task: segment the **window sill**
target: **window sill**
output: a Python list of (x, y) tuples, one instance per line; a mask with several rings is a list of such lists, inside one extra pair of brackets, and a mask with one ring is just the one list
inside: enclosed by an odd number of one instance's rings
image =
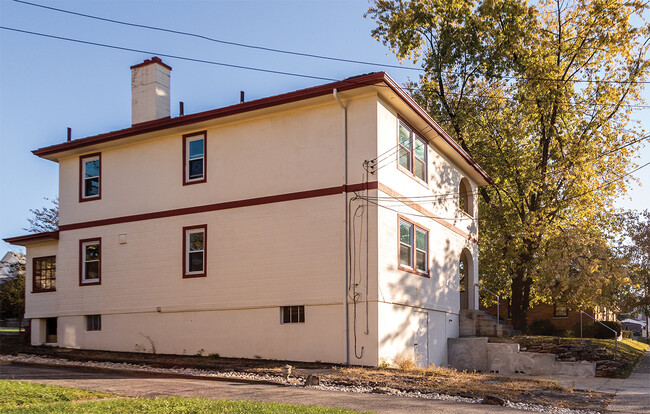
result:
[(32, 294), (37, 293), (41, 293), (56, 292), (56, 289), (49, 289), (45, 290), (32, 290), (31, 292)]
[(101, 195), (97, 195), (99, 196), (87, 197), (80, 197), (79, 200), (80, 203), (83, 202), (99, 200), (101, 199)]
[(100, 285), (101, 283), (102, 282), (98, 279), (88, 279), (90, 280), (80, 282), (80, 286), (85, 286)]
[(197, 180), (185, 181), (183, 184), (184, 186), (189, 185), (198, 184), (207, 182), (207, 178), (205, 176), (203, 179)]
[(413, 274), (423, 277), (430, 278), (430, 276), (428, 272), (423, 272), (407, 267), (400, 265), (399, 264), (398, 269), (401, 271), (407, 272)]
[(205, 274), (207, 273), (202, 273), (200, 274), (184, 274), (183, 277), (184, 279), (191, 278), (199, 278), (208, 276)]

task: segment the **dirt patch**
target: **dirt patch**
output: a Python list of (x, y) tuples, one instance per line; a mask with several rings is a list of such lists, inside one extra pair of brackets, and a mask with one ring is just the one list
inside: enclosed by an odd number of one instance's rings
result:
[(138, 364), (161, 368), (193, 368), (219, 372), (236, 372), (266, 374), (282, 376), (284, 366), (289, 364), (294, 367), (292, 376), (304, 379), (309, 375), (317, 375), (323, 384), (369, 388), (378, 393), (390, 393), (395, 390), (409, 392), (434, 393), (473, 398), (483, 398), (488, 395), (518, 403), (552, 405), (552, 406), (595, 411), (602, 411), (614, 395), (595, 391), (579, 391), (563, 387), (557, 382), (545, 380), (515, 379), (486, 374), (462, 372), (445, 368), (437, 368), (405, 370), (388, 368), (348, 367), (334, 364), (252, 359), (224, 358), (216, 355), (202, 356), (192, 356), (84, 350), (48, 347), (34, 347), (24, 344), (16, 337), (1, 336), (0, 341), (0, 353), (5, 354), (21, 353), (79, 361), (93, 361)]

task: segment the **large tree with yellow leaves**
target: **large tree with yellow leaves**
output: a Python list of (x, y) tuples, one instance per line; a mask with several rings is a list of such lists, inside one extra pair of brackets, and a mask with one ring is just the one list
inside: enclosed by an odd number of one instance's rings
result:
[[(602, 266), (611, 266), (605, 237), (612, 223), (613, 200), (625, 191), (627, 174), (637, 166), (631, 160), (645, 133), (632, 122), (633, 111), (642, 101), (640, 93), (649, 73), (650, 26), (640, 18), (648, 8), (648, 2), (615, 0), (552, 1), (544, 0), (532, 4), (520, 0), (376, 0), (366, 15), (378, 23), (372, 35), (389, 46), (399, 59), (416, 61), (424, 69), (420, 77), (408, 84), (419, 103), (487, 170), (496, 184), (481, 191), (480, 216), (481, 281), (510, 300), (514, 326), (524, 328), (527, 310), (532, 302), (556, 300), (558, 279), (566, 278), (567, 261), (554, 266), (549, 255), (579, 258), (597, 251)], [(586, 283), (612, 284), (605, 267), (597, 270), (587, 256), (582, 266), (572, 267)], [(574, 305), (590, 305), (599, 298), (587, 295), (569, 297)]]

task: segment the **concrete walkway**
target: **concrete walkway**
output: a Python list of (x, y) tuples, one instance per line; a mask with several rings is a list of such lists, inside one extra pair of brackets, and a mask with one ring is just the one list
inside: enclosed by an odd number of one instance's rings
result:
[(386, 414), (415, 414), (434, 413), (457, 414), (502, 413), (510, 414), (523, 411), (505, 407), (463, 403), (452, 401), (429, 400), (396, 396), (372, 394), (361, 394), (318, 390), (299, 387), (289, 387), (282, 385), (254, 384), (237, 382), (157, 376), (133, 375), (129, 374), (65, 368), (2, 364), (0, 370), (0, 379), (22, 380), (45, 384), (63, 386), (107, 392), (130, 397), (147, 397), (168, 396), (201, 397), (213, 399), (241, 400), (282, 403), (329, 407)]

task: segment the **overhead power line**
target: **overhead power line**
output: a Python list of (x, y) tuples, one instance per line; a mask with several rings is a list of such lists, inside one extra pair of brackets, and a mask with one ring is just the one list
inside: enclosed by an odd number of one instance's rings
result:
[(223, 40), (195, 33), (165, 28), (142, 24), (132, 23), (119, 20), (81, 13), (20, 0), (14, 0), (15, 2), (59, 12), (122, 25), (141, 28), (180, 35), (196, 38), (222, 44), (264, 51), (311, 58), (341, 62), (359, 64), (418, 71), (423, 71), (422, 68), (358, 60), (342, 58), (292, 51)]
[[(351, 59), (301, 52), (292, 51), (219, 39), (204, 35), (180, 30), (171, 29), (107, 18), (34, 3), (22, 0), (13, 0), (14, 2), (22, 4), (68, 14), (111, 23), (186, 36), (200, 39), (222, 44), (251, 49), (283, 54), (333, 61), (407, 70), (425, 72), (423, 68)], [(583, 83), (606, 83), (629, 84), (650, 84), (650, 81), (626, 81), (599, 79), (564, 79), (542, 78), (527, 78), (526, 81), (545, 81), (560, 82)], [(447, 73), (464, 76), (465, 72), (451, 71)], [(505, 79), (518, 79), (513, 76), (504, 76)]]

